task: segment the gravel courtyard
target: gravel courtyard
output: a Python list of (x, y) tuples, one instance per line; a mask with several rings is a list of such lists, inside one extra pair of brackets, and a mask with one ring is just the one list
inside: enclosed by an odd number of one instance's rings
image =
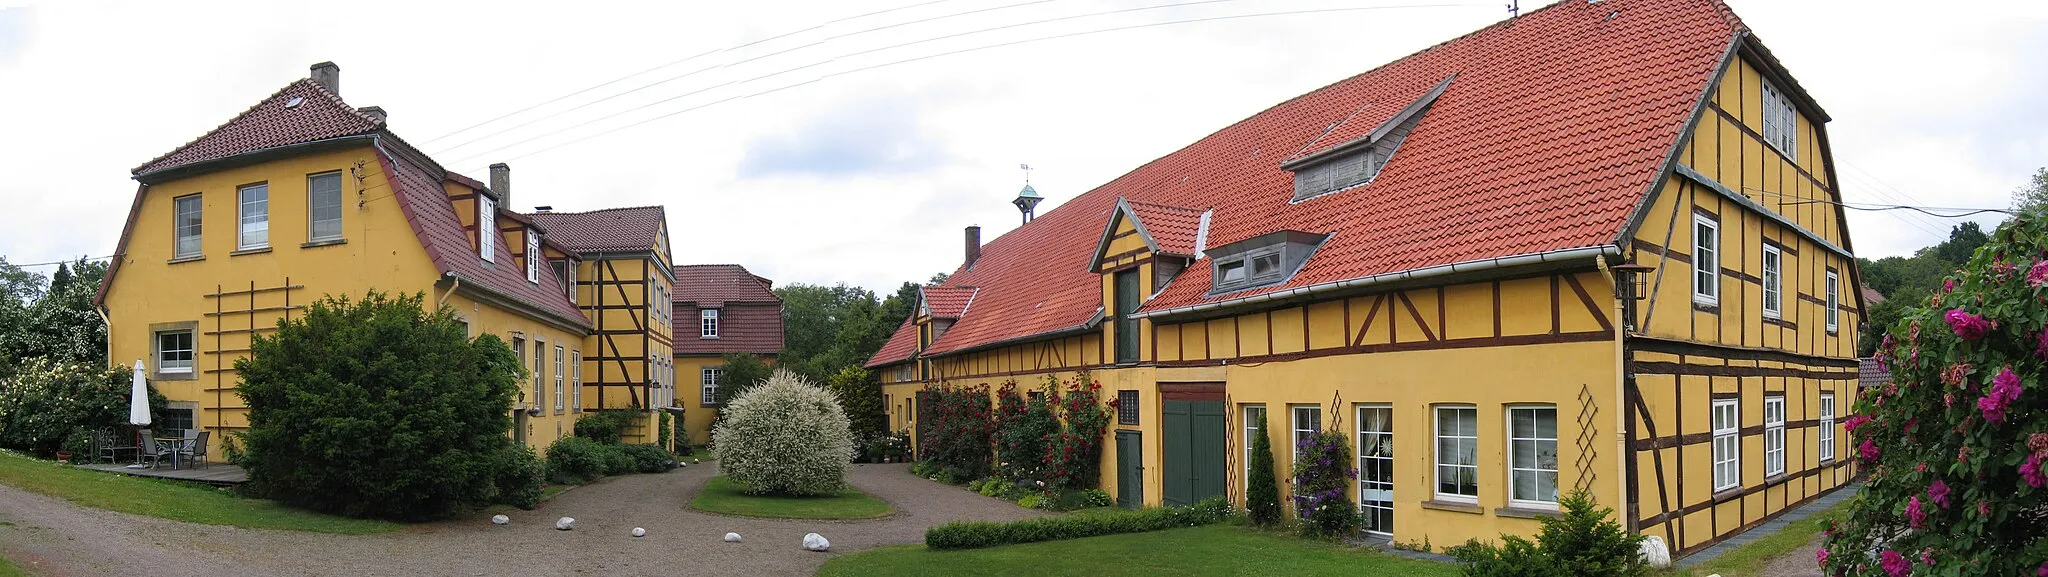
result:
[[(881, 519), (858, 521), (777, 520), (731, 517), (694, 512), (686, 504), (715, 472), (713, 466), (694, 466), (664, 474), (621, 476), (571, 490), (531, 511), (512, 511), (509, 526), (495, 526), (482, 518), (417, 525), (386, 535), (348, 536), (201, 525), (79, 507), (68, 502), (0, 485), (0, 553), (34, 574), (60, 576), (106, 575), (223, 576), (324, 575), (454, 575), (465, 576), (607, 574), (645, 575), (809, 575), (830, 556), (884, 545), (920, 543), (925, 528), (953, 520), (1016, 520), (1043, 513), (911, 476), (906, 465), (855, 465), (848, 478), (854, 486), (893, 505), (897, 513)], [(801, 537), (818, 531), (832, 542), (833, 554), (801, 550)], [(576, 530), (554, 531), (552, 522), (563, 515), (578, 519)], [(727, 531), (742, 533), (745, 542), (733, 544), (720, 540)], [(629, 537), (632, 527), (647, 528), (647, 538)]]

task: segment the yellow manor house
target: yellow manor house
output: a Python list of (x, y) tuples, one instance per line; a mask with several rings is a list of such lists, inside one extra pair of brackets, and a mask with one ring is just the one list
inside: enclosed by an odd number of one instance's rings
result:
[(1856, 394), (1861, 292), (1843, 212), (1822, 109), (1727, 6), (1711, 0), (1558, 2), (1275, 105), (1034, 217), (1036, 190), (1019, 194), (1026, 223), (984, 245), (970, 226), (965, 261), (943, 284), (925, 288), (919, 310), (867, 364), (882, 374), (892, 427), (918, 431), (922, 389), (1016, 382), (1027, 388), (1085, 372), (1120, 402), (1099, 485), (1126, 506), (1190, 503), (1220, 494), (1242, 504), (1249, 440), (1264, 417), (1283, 480), (1297, 439), (1318, 430), (1340, 430), (1352, 439), (1360, 477), (1353, 487), (1369, 531), (1405, 543), (1453, 544), (1534, 530), (1566, 491), (1586, 488), (1633, 530), (1663, 538), (1678, 555), (1691, 554), (1846, 484), (1857, 474), (1840, 425)]
[[(572, 433), (575, 419), (590, 411), (634, 411), (644, 415), (627, 433), (626, 442), (656, 443), (655, 410), (684, 411), (675, 394), (677, 349), (673, 346), (678, 275), (672, 261), (664, 211), (658, 206), (579, 212), (514, 212), (508, 166), (491, 165), (488, 185), (448, 170), (389, 131), (386, 113), (379, 107), (352, 108), (340, 99), (338, 66), (314, 64), (311, 77), (293, 82), (218, 128), (132, 171), (140, 184), (108, 274), (96, 299), (108, 319), (110, 360), (141, 360), (150, 382), (172, 402), (158, 430), (198, 429), (230, 433), (247, 427), (246, 410), (235, 393), (234, 360), (248, 354), (251, 341), (326, 295), (360, 297), (368, 291), (426, 295), (427, 307), (449, 306), (474, 335), (495, 334), (511, 345), (532, 374), (512, 407), (515, 439), (541, 449)], [(779, 346), (781, 327), (778, 316), (771, 328)]]

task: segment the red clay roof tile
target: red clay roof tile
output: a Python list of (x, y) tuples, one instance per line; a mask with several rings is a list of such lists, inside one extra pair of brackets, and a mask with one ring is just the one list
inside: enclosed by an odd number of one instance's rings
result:
[(377, 131), (382, 123), (348, 105), (311, 79), (301, 79), (290, 84), (209, 132), (161, 156), (134, 168), (132, 174), (140, 175), (272, 148), (333, 138), (368, 134)]
[(640, 251), (652, 250), (660, 237), (665, 216), (661, 206), (645, 206), (607, 209), (579, 213), (543, 212), (527, 214), (545, 229), (548, 237), (577, 252)]
[(762, 278), (752, 274), (741, 265), (727, 264), (707, 264), (703, 265), (686, 265), (673, 267), (675, 282), (672, 300), (677, 303), (693, 303), (714, 309), (724, 303), (770, 303), (780, 305), (781, 299), (770, 290), (770, 284)]
[(921, 287), (920, 291), (925, 313), (935, 318), (960, 318), (970, 306), (977, 291), (974, 287)]

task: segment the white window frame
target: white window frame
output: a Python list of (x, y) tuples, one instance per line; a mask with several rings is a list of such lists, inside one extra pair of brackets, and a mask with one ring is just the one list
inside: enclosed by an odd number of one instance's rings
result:
[(565, 380), (565, 347), (558, 344), (554, 348), (554, 372), (552, 376), (554, 391), (553, 399), (554, 403), (553, 407), (555, 414), (561, 414), (565, 412), (566, 405), (565, 400), (566, 395)]
[(532, 359), (534, 401), (531, 406), (537, 409), (544, 409), (546, 405), (546, 376), (545, 371), (547, 364), (547, 344), (545, 340), (537, 337), (533, 340), (534, 351)]
[(1249, 476), (1251, 472), (1252, 450), (1253, 444), (1257, 437), (1259, 421), (1266, 420), (1268, 414), (1264, 404), (1246, 404), (1241, 407), (1244, 431), (1243, 438), (1243, 476), (1245, 487), (1249, 487)]
[(1761, 84), (1763, 116), (1763, 129), (1760, 131), (1765, 141), (1790, 160), (1797, 162), (1798, 138), (1798, 113), (1785, 93), (1769, 80), (1764, 80)]
[[(1713, 306), (1718, 304), (1720, 268), (1719, 250), (1721, 237), (1717, 220), (1704, 214), (1693, 213), (1693, 253), (1691, 257), (1693, 265), (1693, 301), (1699, 304)], [(1711, 239), (1701, 239), (1700, 228), (1705, 227), (1711, 231)]]
[(1831, 334), (1836, 333), (1838, 329), (1839, 304), (1838, 297), (1839, 277), (1837, 271), (1829, 270), (1826, 274), (1825, 288), (1826, 294), (1826, 331)]
[[(269, 193), (267, 183), (259, 183), (239, 187), (237, 198), (238, 221), (237, 250), (242, 251), (269, 248)], [(252, 199), (253, 193), (260, 193), (262, 199)]]
[[(1477, 419), (1477, 409), (1476, 405), (1440, 405), (1432, 407), (1433, 468), (1432, 473), (1432, 492), (1435, 500), (1471, 503), (1476, 503), (1478, 490), (1477, 444), (1478, 440)], [(1460, 469), (1470, 469), (1474, 494), (1448, 493), (1442, 492), (1445, 468)], [(1443, 442), (1448, 439), (1456, 443), (1460, 441), (1469, 442), (1473, 448), (1473, 461), (1466, 464), (1446, 462), (1447, 455)], [(1451, 435), (1444, 435), (1443, 422), (1446, 412), (1466, 414), (1473, 425), (1472, 435), (1458, 435), (1454, 427)]]
[(582, 412), (582, 384), (581, 375), (582, 361), (580, 350), (571, 350), (570, 355), (571, 371), (572, 371), (570, 399), (572, 412)]
[[(323, 173), (307, 175), (307, 210), (308, 224), (307, 228), (308, 242), (321, 242), (341, 240), (345, 237), (343, 230), (344, 215), (342, 199), (342, 178), (340, 170)], [(316, 233), (322, 221), (316, 215), (321, 203), (320, 197), (321, 193), (315, 183), (321, 179), (330, 177), (336, 185), (332, 192), (335, 214), (332, 220), (334, 229), (332, 234), (323, 236)]]
[(1786, 468), (1785, 431), (1786, 402), (1784, 395), (1764, 396), (1764, 454), (1765, 476), (1772, 477), (1784, 474)]
[(1819, 398), (1819, 432), (1818, 436), (1819, 446), (1818, 454), (1820, 462), (1826, 463), (1835, 459), (1835, 398), (1832, 392), (1822, 392)]
[(541, 240), (535, 229), (527, 228), (524, 233), (526, 248), (524, 257), (526, 268), (526, 275), (530, 283), (538, 284), (540, 277), (540, 263), (542, 255), (540, 250)]
[[(1508, 470), (1507, 475), (1509, 502), (1510, 507), (1541, 509), (1553, 509), (1557, 507), (1556, 494), (1559, 474), (1558, 469), (1559, 463), (1554, 461), (1551, 468), (1544, 470), (1539, 456), (1543, 443), (1548, 442), (1556, 460), (1561, 462), (1557, 437), (1559, 424), (1556, 404), (1520, 404), (1507, 406), (1505, 414), (1506, 420)], [(1515, 497), (1517, 475), (1523, 474), (1536, 475), (1539, 479), (1546, 474), (1550, 477), (1552, 492), (1551, 499)], [(1532, 417), (1546, 410), (1550, 412), (1552, 423), (1551, 437), (1545, 438), (1540, 436), (1540, 430), (1533, 422), (1529, 437), (1518, 437), (1514, 420), (1518, 411), (1532, 411)], [(1517, 459), (1516, 447), (1523, 443), (1529, 443), (1532, 447), (1530, 456), (1536, 462), (1522, 463)]]
[[(173, 259), (179, 259), (199, 257), (204, 254), (203, 238), (204, 203), (202, 194), (191, 194), (173, 199), (174, 227)], [(192, 218), (189, 230), (183, 221), (188, 212)], [(189, 237), (191, 246), (189, 251), (185, 250), (184, 243)], [(191, 204), (188, 211), (187, 203)]]
[[(174, 329), (170, 330), (155, 331), (151, 336), (156, 341), (152, 344), (156, 350), (154, 361), (157, 365), (156, 372), (163, 374), (193, 374), (197, 356), (196, 330), (192, 329)], [(186, 339), (188, 348), (180, 349), (167, 349), (162, 346), (162, 340), (164, 336), (183, 333)], [(179, 362), (182, 366), (165, 361), (165, 353), (174, 351), (183, 352), (187, 358)]]
[[(1305, 435), (1313, 435), (1321, 432), (1321, 405), (1289, 405), (1292, 436), (1290, 438), (1290, 463), (1298, 461), (1299, 457), (1300, 444)], [(1312, 421), (1307, 423), (1303, 420)]]
[[(522, 368), (526, 367), (529, 354), (526, 345), (527, 341), (521, 333), (515, 332), (511, 338), (511, 347), (514, 351), (517, 362)], [(527, 399), (531, 406), (538, 406), (539, 399)], [(525, 394), (525, 387), (521, 386), (521, 395)]]
[(486, 262), (495, 262), (495, 242), (494, 237), (497, 233), (495, 220), (496, 200), (479, 194), (477, 198), (478, 213), (476, 223), (479, 257)]
[(1764, 318), (1775, 319), (1782, 319), (1782, 252), (1780, 248), (1766, 242), (1763, 246), (1761, 285), (1763, 290), (1762, 307)]
[(1741, 455), (1739, 399), (1717, 399), (1711, 402), (1710, 423), (1712, 429), (1711, 447), (1713, 468), (1713, 487), (1715, 492), (1741, 488)]
[(707, 339), (715, 339), (719, 338), (720, 320), (720, 309), (702, 309), (700, 312), (700, 338)]
[[(1392, 504), (1396, 502), (1394, 484), (1388, 482), (1384, 488), (1374, 488), (1367, 480), (1366, 472), (1370, 463), (1383, 462), (1389, 467), (1393, 467), (1395, 463), (1391, 450), (1387, 456), (1369, 456), (1366, 449), (1375, 437), (1385, 437), (1389, 447), (1393, 447), (1392, 408), (1390, 404), (1357, 404), (1354, 413), (1358, 436), (1356, 445), (1358, 478), (1358, 502), (1360, 511), (1368, 520), (1361, 523), (1361, 527), (1371, 527), (1372, 511), (1386, 511), (1392, 517)], [(1387, 411), (1389, 428), (1385, 431), (1370, 431), (1366, 429), (1367, 421), (1365, 417), (1368, 411)], [(1367, 528), (1362, 530), (1371, 534), (1386, 536), (1390, 533)], [(1376, 505), (1371, 503), (1386, 503), (1386, 505)], [(1383, 497), (1376, 500), (1368, 497)]]
[(721, 365), (717, 367), (702, 367), (700, 371), (700, 385), (701, 389), (700, 406), (717, 406), (717, 391), (721, 385), (724, 369)]

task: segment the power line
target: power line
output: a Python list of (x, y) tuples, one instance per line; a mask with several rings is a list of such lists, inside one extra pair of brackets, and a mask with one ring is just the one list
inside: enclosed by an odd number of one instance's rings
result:
[[(1047, 36), (980, 46), (921, 56), (836, 72), (801, 82), (753, 93), (729, 97), (623, 125), (567, 141), (526, 152), (507, 159), (516, 160), (629, 128), (727, 102), (760, 96), (818, 82), (829, 78), (919, 61), (989, 49), (1111, 32), (1192, 23), (1263, 17), (1376, 10), (1446, 7), (1492, 7), (1486, 4), (1448, 3), (1311, 9), (1216, 16), (1122, 26)], [(654, 102), (529, 138), (461, 159), (449, 164), (455, 164), (522, 144), (658, 105), (710, 89), (705, 89)], [(784, 70), (741, 81), (724, 83), (719, 86), (749, 82), (828, 63), (830, 60)], [(1187, 4), (1208, 3), (1220, 0), (1204, 0)]]
[[(1809, 198), (1745, 187), (1744, 191), (1773, 196), (1792, 198), (1796, 200), (1786, 204), (1826, 204), (1839, 206), (1846, 209), (1872, 211), (1908, 210), (1939, 218), (1962, 218), (1984, 213), (2015, 214), (2012, 209), (1996, 208), (1943, 207), (1910, 205), (1892, 205), (1840, 202), (1815, 198)], [(1943, 214), (1935, 211), (1957, 212), (1957, 214)]]
[[(1875, 185), (1870, 189), (1880, 197), (1905, 205), (1918, 205), (1922, 203), (1917, 197), (1911, 195), (1884, 181), (1872, 173), (1844, 160), (1841, 165), (1859, 174), (1862, 178)], [(1938, 226), (1944, 226), (1939, 223), (1914, 215), (1922, 220)]]
[(112, 258), (111, 254), (110, 256), (93, 257), (46, 262), (40, 263), (20, 264), (6, 263), (10, 266), (20, 268), (25, 268), (66, 264), (71, 264), (81, 261), (94, 261), (107, 260)]

